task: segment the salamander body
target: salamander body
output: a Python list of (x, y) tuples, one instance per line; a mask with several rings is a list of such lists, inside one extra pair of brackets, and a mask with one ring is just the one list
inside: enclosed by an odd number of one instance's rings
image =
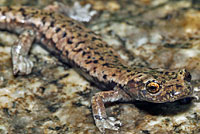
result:
[(191, 96), (193, 92), (190, 82), (191, 80), (191, 74), (184, 69), (182, 69), (176, 72), (158, 69), (143, 68), (136, 66), (129, 66), (126, 61), (120, 58), (117, 52), (104, 41), (101, 37), (85, 27), (80, 23), (63, 15), (55, 13), (49, 11), (45, 11), (28, 7), (0, 7), (0, 29), (12, 32), (19, 34), (19, 40), (17, 41), (12, 49), (12, 57), (14, 69), (13, 70), (14, 74), (27, 74), (31, 73), (32, 63), (28, 60), (27, 56), (33, 41), (39, 42), (40, 43), (55, 56), (61, 60), (62, 62), (70, 65), (76, 69), (81, 75), (91, 82), (95, 84), (100, 88), (108, 90), (97, 93), (91, 100), (94, 119), (98, 128), (101, 132), (105, 132), (105, 128), (116, 130), (118, 130), (116, 124), (120, 124), (120, 122), (111, 120), (107, 117), (105, 110), (104, 103), (108, 102), (138, 100), (157, 103), (172, 102), (176, 100)]

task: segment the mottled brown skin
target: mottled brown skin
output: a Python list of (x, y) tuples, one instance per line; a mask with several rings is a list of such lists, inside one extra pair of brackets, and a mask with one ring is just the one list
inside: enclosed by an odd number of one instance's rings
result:
[[(105, 128), (116, 130), (118, 130), (116, 124), (120, 124), (120, 122), (111, 120), (107, 117), (105, 110), (104, 103), (109, 102), (120, 101), (139, 100), (157, 103), (171, 102), (182, 98), (189, 97), (192, 95), (193, 90), (190, 84), (191, 76), (185, 69), (175, 72), (157, 69), (151, 69), (134, 66), (130, 66), (123, 60), (120, 57), (107, 43), (103, 41), (101, 37), (85, 27), (81, 24), (63, 15), (41, 10), (23, 7), (0, 7), (0, 29), (14, 32), (18, 34), (24, 33), (26, 35), (27, 30), (32, 31), (33, 35), (30, 37), (40, 43), (63, 62), (69, 64), (88, 80), (94, 83), (99, 87), (110, 91), (98, 92), (92, 99), (93, 116), (97, 126), (101, 132), (105, 132)], [(20, 70), (18, 66), (14, 70), (14, 74), (28, 74), (31, 67), (25, 66), (26, 62), (19, 60), (19, 57), (26, 57), (33, 41), (26, 36), (23, 36), (14, 44), (21, 49), (18, 53), (16, 48), (12, 48), (13, 60), (14, 66), (21, 63), (23, 64), (25, 69)], [(15, 55), (21, 55), (16, 57)]]

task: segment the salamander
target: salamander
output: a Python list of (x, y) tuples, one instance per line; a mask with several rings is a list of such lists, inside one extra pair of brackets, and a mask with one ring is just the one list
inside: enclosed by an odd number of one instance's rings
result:
[(0, 29), (15, 33), (19, 35), (19, 39), (14, 44), (11, 50), (14, 75), (25, 75), (30, 73), (33, 66), (33, 64), (28, 58), (29, 51), (33, 42), (39, 42), (44, 47), (53, 55), (57, 57), (62, 63), (70, 65), (87, 80), (93, 83), (104, 91), (96, 93), (91, 99), (91, 102), (94, 120), (96, 125), (101, 132), (105, 132), (105, 129), (118, 130), (121, 122), (117, 120), (113, 120), (107, 116), (104, 104), (108, 102), (125, 101), (132, 101), (137, 100), (158, 103), (172, 102), (187, 97), (191, 97), (193, 93), (193, 89), (191, 85), (191, 74), (185, 69), (181, 69), (177, 71), (172, 71), (160, 69), (155, 69), (136, 66), (131, 66), (124, 60), (120, 56), (120, 55), (99, 36), (79, 22), (76, 21), (61, 14), (29, 7), (14, 7), (0, 7)]

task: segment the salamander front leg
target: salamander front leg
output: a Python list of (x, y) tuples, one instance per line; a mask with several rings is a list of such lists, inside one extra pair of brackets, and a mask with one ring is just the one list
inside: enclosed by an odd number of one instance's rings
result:
[(35, 34), (34, 31), (30, 30), (26, 30), (20, 35), (18, 40), (14, 43), (14, 45), (11, 50), (12, 59), (13, 69), (13, 74), (16, 75), (16, 74), (23, 75), (30, 74), (32, 70), (33, 64), (28, 58), (28, 54), (33, 42), (35, 38)]
[(121, 125), (121, 122), (119, 121), (113, 120), (107, 116), (105, 108), (104, 103), (109, 102), (122, 101), (126, 101), (130, 100), (130, 97), (122, 91), (118, 90), (114, 90), (110, 91), (107, 91), (96, 93), (95, 96), (92, 97), (92, 99), (91, 104), (92, 102), (93, 117), (95, 121), (96, 125), (100, 131), (104, 133), (105, 131), (105, 129), (118, 130)]

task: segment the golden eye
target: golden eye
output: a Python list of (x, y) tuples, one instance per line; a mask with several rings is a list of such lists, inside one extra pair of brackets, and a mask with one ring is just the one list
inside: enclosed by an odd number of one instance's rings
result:
[(153, 94), (157, 93), (160, 89), (160, 87), (158, 83), (154, 82), (148, 82), (146, 86), (147, 91)]

